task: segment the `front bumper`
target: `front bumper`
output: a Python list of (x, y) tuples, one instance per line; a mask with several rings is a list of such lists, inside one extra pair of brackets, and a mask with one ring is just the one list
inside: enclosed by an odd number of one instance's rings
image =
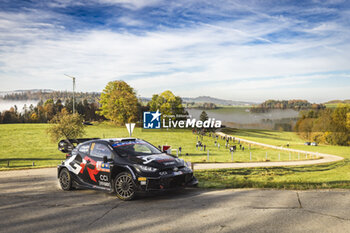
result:
[(165, 176), (155, 177), (146, 177), (146, 181), (144, 182), (138, 182), (140, 190), (143, 191), (163, 190), (176, 188), (181, 187), (192, 187), (197, 185), (198, 183), (197, 179), (194, 177), (192, 172), (187, 172), (189, 173), (175, 174)]

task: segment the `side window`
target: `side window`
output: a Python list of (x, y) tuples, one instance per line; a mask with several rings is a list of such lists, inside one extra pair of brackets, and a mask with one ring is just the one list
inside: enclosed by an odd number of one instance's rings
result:
[(89, 153), (90, 143), (86, 144), (85, 144), (79, 147), (79, 152), (86, 154), (88, 154)]
[(99, 143), (92, 143), (91, 145), (91, 149), (90, 154), (91, 156), (103, 158), (105, 156), (107, 156), (107, 158), (111, 158), (112, 157), (112, 153), (110, 149), (106, 145)]

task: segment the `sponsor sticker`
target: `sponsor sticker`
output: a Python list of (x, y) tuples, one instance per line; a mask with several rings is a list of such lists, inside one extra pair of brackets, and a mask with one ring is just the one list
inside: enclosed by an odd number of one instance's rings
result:
[(110, 164), (108, 163), (103, 163), (102, 161), (98, 161), (96, 164), (96, 170), (106, 172), (110, 172)]
[(110, 183), (108, 182), (103, 181), (99, 181), (99, 185), (101, 186), (110, 187)]

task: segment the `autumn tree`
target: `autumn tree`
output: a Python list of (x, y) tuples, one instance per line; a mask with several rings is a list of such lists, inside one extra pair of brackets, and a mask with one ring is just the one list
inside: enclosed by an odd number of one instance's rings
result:
[(296, 124), (296, 130), (302, 138), (322, 143), (337, 145), (344, 145), (342, 146), (350, 145), (350, 105), (342, 104), (333, 109), (313, 109), (307, 112), (302, 113), (301, 117)]
[(99, 114), (104, 117), (111, 120), (117, 124), (121, 125), (127, 123), (133, 122), (137, 119), (138, 109), (138, 100), (135, 92), (133, 88), (129, 86), (126, 82), (122, 81), (113, 81), (109, 82), (101, 94), (100, 101), (101, 106), (100, 109)]
[(175, 96), (171, 91), (167, 90), (168, 91), (165, 91), (159, 95), (157, 94), (153, 95), (151, 100), (148, 104), (150, 111), (155, 111), (159, 110), (163, 115), (185, 115), (187, 114), (182, 104), (182, 100), (180, 96)]
[(54, 116), (52, 120), (49, 123), (51, 124), (49, 128), (48, 127), (47, 132), (51, 137), (52, 141), (56, 142), (61, 139), (72, 139), (80, 137), (84, 135), (85, 133), (83, 122), (83, 117), (80, 115), (76, 113), (77, 114), (70, 114), (66, 111), (65, 110), (60, 113)]

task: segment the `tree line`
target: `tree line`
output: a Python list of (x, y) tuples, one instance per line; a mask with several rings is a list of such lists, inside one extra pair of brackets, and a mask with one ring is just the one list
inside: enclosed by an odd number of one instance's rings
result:
[[(143, 118), (143, 111), (155, 111), (159, 110), (163, 115), (173, 115), (182, 117), (188, 114), (184, 109), (181, 97), (175, 95), (170, 91), (165, 91), (160, 94), (154, 94), (151, 100), (145, 105), (142, 100), (137, 98), (135, 90), (124, 81), (112, 81), (107, 84), (100, 96), (97, 97), (98, 101), (91, 102), (86, 99), (75, 101), (75, 108), (77, 113), (86, 121), (110, 120), (119, 125), (123, 125), (130, 122), (141, 122)], [(56, 115), (69, 113), (73, 113), (73, 99), (71, 97), (64, 100), (59, 99), (55, 100), (51, 98), (44, 101), (41, 99), (37, 105), (24, 106), (21, 111), (15, 106), (8, 110), (0, 113), (0, 123), (46, 123), (51, 121)], [(61, 94), (65, 92), (53, 92), (57, 94)], [(43, 92), (38, 92), (40, 97)]]
[[(0, 123), (46, 123), (53, 119), (56, 114), (61, 113), (73, 113), (73, 99), (71, 98), (63, 102), (60, 98), (55, 101), (53, 99), (49, 99), (45, 101), (40, 100), (36, 106), (32, 104), (29, 106), (24, 105), (23, 109), (19, 110), (16, 105), (8, 110), (0, 112)], [(76, 102), (75, 107), (76, 111), (82, 116), (85, 121), (94, 121), (106, 119), (97, 113), (99, 106), (98, 102), (89, 103), (86, 98), (82, 101)]]
[(322, 143), (334, 145), (350, 146), (350, 104), (339, 104), (336, 108), (316, 109), (301, 112), (301, 117), (297, 122), (295, 128), (298, 134), (304, 139), (310, 141), (314, 141), (318, 143)]
[(143, 111), (155, 111), (159, 110), (163, 115), (172, 115), (179, 118), (189, 114), (184, 109), (181, 97), (175, 95), (169, 90), (165, 91), (160, 94), (154, 94), (149, 102), (145, 106), (142, 102), (142, 100), (137, 98), (135, 90), (124, 81), (113, 81), (109, 82), (101, 94), (100, 101), (100, 109), (97, 113), (119, 125), (124, 125), (125, 123), (136, 122), (141, 122), (143, 118)]
[[(4, 100), (41, 100), (45, 101), (49, 99), (58, 100), (62, 100), (60, 101), (65, 102), (68, 100), (72, 97), (73, 93), (68, 91), (51, 91), (39, 90), (37, 91), (28, 91), (18, 92), (7, 94), (1, 97), (0, 98)], [(75, 92), (75, 98), (77, 102), (78, 102), (86, 100), (91, 103), (94, 102), (98, 102), (100, 95), (100, 93), (96, 92)]]
[(256, 113), (262, 112), (266, 112), (271, 109), (293, 109), (298, 111), (302, 110), (311, 109), (325, 109), (326, 107), (325, 105), (321, 104), (312, 104), (306, 100), (268, 100), (256, 106), (254, 106), (249, 110), (252, 112), (258, 112)]
[(208, 110), (216, 109), (218, 108), (216, 104), (212, 103), (205, 102), (203, 103), (188, 102), (185, 104), (187, 108), (203, 109)]

